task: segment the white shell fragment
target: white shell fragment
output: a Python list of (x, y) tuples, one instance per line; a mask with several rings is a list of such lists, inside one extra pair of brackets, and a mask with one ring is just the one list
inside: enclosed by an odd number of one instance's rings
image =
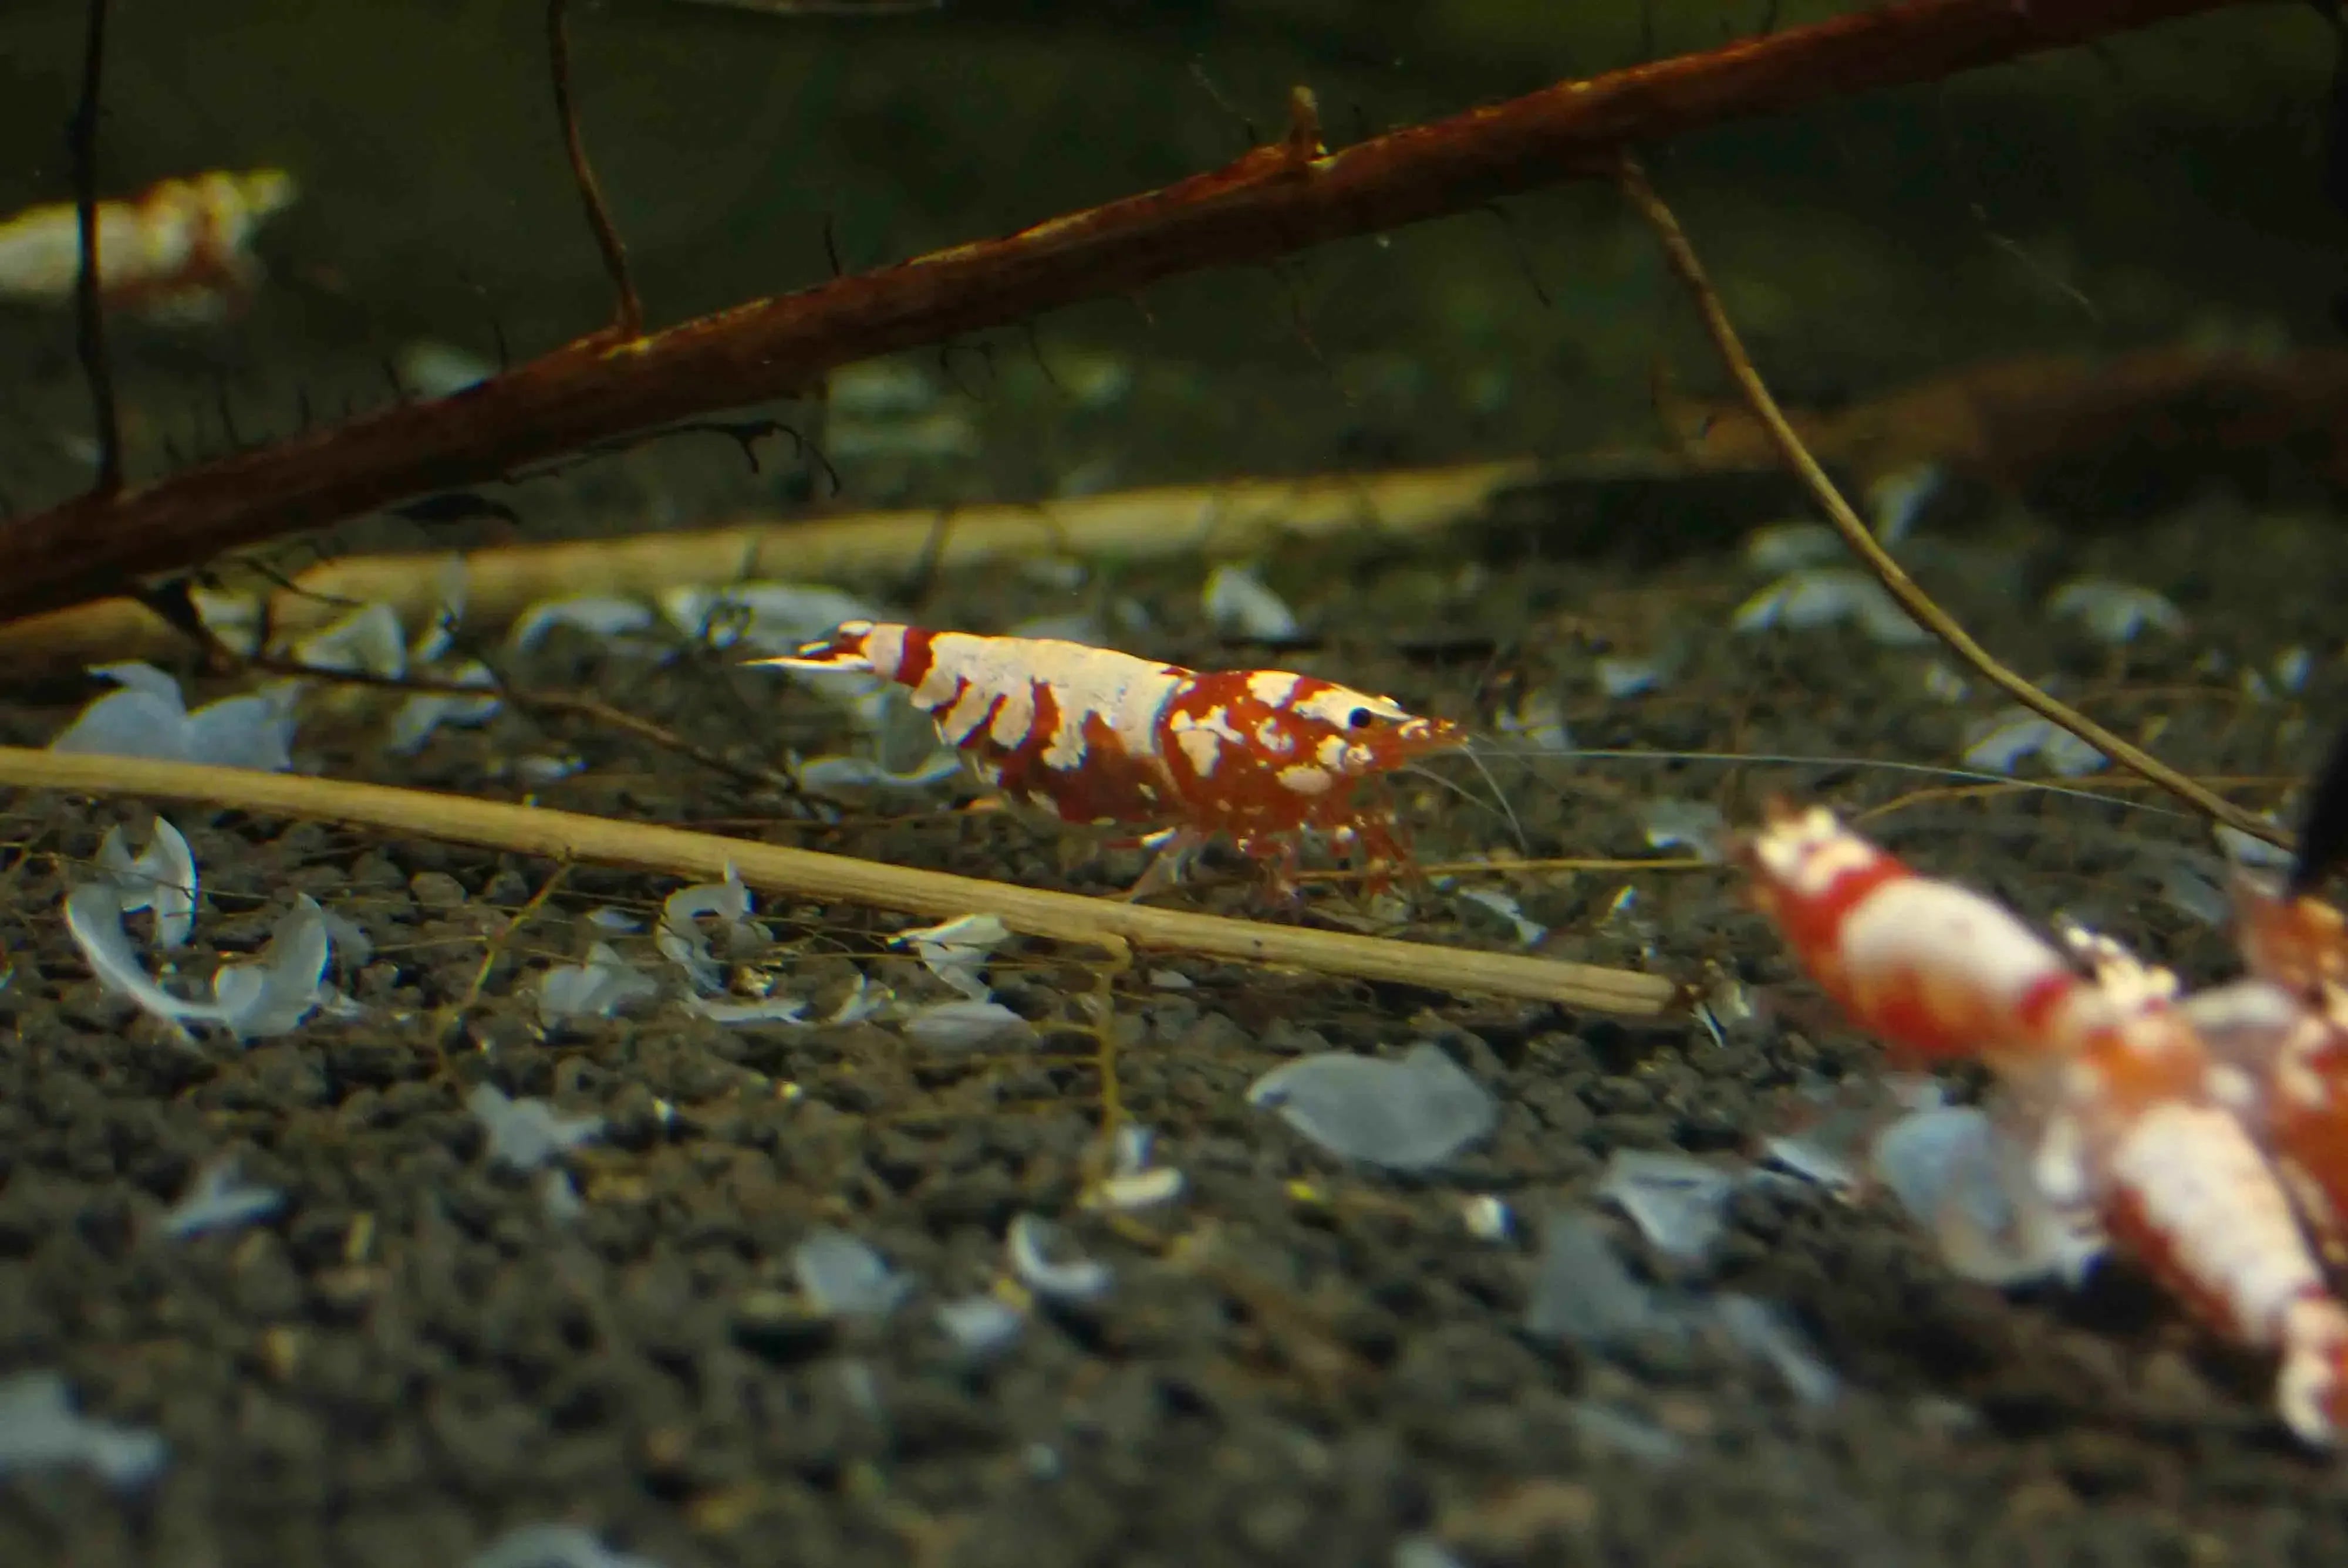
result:
[(895, 459), (911, 461), (935, 460), (974, 456), (980, 449), (980, 433), (969, 414), (960, 407), (943, 407), (917, 417), (880, 420), (834, 417), (826, 426), (823, 442), (826, 453), (838, 461)]
[(2090, 1223), (2059, 1214), (2040, 1199), (2026, 1170), (2027, 1152), (2013, 1145), (1987, 1115), (1974, 1107), (1946, 1107), (1911, 1112), (1882, 1132), (1875, 1142), (1871, 1163), (1876, 1174), (1907, 1211), (1931, 1234), (1945, 1263), (1962, 1276), (2002, 1286), (2057, 1276), (2075, 1285), (2103, 1247)]
[(586, 1212), (586, 1205), (568, 1172), (559, 1167), (551, 1167), (541, 1172), (540, 1186), (541, 1206), (548, 1219), (555, 1225), (569, 1225)]
[(346, 972), (355, 972), (367, 965), (374, 954), (374, 944), (362, 923), (333, 909), (321, 911), (335, 961)]
[(198, 1172), (186, 1194), (162, 1217), (162, 1233), (171, 1239), (182, 1240), (211, 1232), (237, 1228), (274, 1214), (287, 1204), (286, 1194), (275, 1189), (242, 1183), (233, 1159), (214, 1162)]
[(935, 376), (926, 366), (902, 357), (862, 361), (833, 371), (826, 377), (826, 397), (832, 414), (864, 419), (901, 418), (927, 412), (937, 405), (942, 394)]
[(423, 666), (442, 659), (453, 647), (467, 610), (469, 594), (469, 569), (464, 554), (452, 552), (442, 557), (436, 585), (438, 590), (433, 610), (410, 646), (408, 655), (411, 665)]
[(474, 698), (445, 692), (421, 692), (409, 696), (393, 716), (389, 726), (388, 749), (396, 754), (410, 754), (421, 749), (442, 724), (469, 728), (488, 723), (501, 711), (504, 700), (488, 689), (496, 687), (497, 678), (487, 664), (476, 659), (458, 667), (446, 677), (455, 684), (483, 688), (486, 694)]
[[(513, 777), (532, 790), (553, 784), (583, 772), (587, 764), (578, 753), (558, 754), (533, 753), (512, 757), (508, 764)], [(491, 776), (498, 776), (498, 764), (493, 762), (490, 769)]]
[(1619, 1346), (1653, 1329), (1677, 1327), (1678, 1320), (1650, 1287), (1632, 1276), (1595, 1216), (1586, 1212), (1567, 1212), (1545, 1219), (1525, 1319), (1527, 1331), (1538, 1337), (1599, 1348)]
[(176, 679), (149, 665), (134, 662), (92, 667), (90, 672), (116, 681), (124, 689), (96, 699), (50, 744), (49, 750), (64, 753), (127, 756), (281, 772), (292, 766), (291, 683), (280, 683), (255, 693), (224, 699), (189, 712)]
[(1656, 799), (1643, 804), (1641, 814), (1645, 840), (1649, 847), (1657, 851), (1683, 847), (1704, 860), (1717, 863), (1724, 859), (1727, 825), (1721, 807), (1710, 801)]
[(1465, 1198), (1461, 1204), (1462, 1223), (1468, 1234), (1479, 1241), (1498, 1242), (1507, 1240), (1514, 1231), (1513, 1214), (1506, 1201), (1491, 1194), (1478, 1194)]
[(695, 996), (685, 999), (687, 1010), (723, 1025), (733, 1026), (754, 1024), (807, 1024), (808, 1005), (805, 1000), (786, 995), (772, 995), (761, 999), (736, 1001)]
[(215, 999), (222, 1009), (222, 1020), (238, 1036), (268, 1038), (290, 1032), (328, 999), (324, 979), (331, 955), (331, 941), (324, 911), (307, 894), (297, 895), (294, 907), (279, 918), (260, 960), (252, 964), (224, 966), (212, 976)]
[(1850, 569), (1818, 569), (1790, 572), (1750, 597), (1732, 616), (1730, 625), (1735, 631), (1754, 632), (1776, 628), (1806, 630), (1854, 623), (1872, 641), (1886, 646), (1913, 646), (1931, 641), (1931, 634), (1915, 623), (1874, 578)]
[(1740, 1348), (1774, 1368), (1792, 1392), (1805, 1403), (1820, 1408), (1834, 1403), (1841, 1392), (1841, 1379), (1777, 1307), (1750, 1296), (1732, 1293), (1720, 1296), (1713, 1303), (1715, 1319)]
[(364, 605), (293, 643), (288, 652), (297, 663), (314, 670), (367, 674), (396, 681), (406, 674), (408, 665), (408, 643), (396, 610), (388, 603), (375, 601)]
[(932, 789), (953, 781), (964, 774), (967, 764), (960, 753), (941, 747), (906, 772), (892, 771), (872, 758), (843, 755), (827, 755), (806, 760), (798, 765), (796, 773), (800, 788), (816, 794), (870, 789), (882, 789), (912, 792)]
[(1964, 701), (1970, 695), (1971, 686), (1953, 667), (1944, 661), (1933, 661), (1923, 665), (1921, 680), (1926, 694), (1939, 702), (1952, 704)]
[(1966, 768), (2011, 774), (2024, 758), (2036, 755), (2049, 771), (2062, 777), (2080, 776), (2107, 766), (2109, 759), (2096, 748), (2046, 719), (2019, 706), (2005, 709), (1979, 732), (1960, 760)]
[(1025, 1330), (1025, 1317), (1020, 1310), (993, 1294), (981, 1294), (940, 1304), (935, 1310), (936, 1319), (967, 1364), (983, 1365), (999, 1359), (1015, 1347)]
[(182, 946), (191, 934), (200, 883), (193, 855), (183, 835), (166, 818), (155, 818), (147, 845), (134, 857), (129, 850), (120, 825), (109, 827), (98, 847), (97, 863), (119, 890), (119, 905), (124, 915), (144, 909), (153, 911), (156, 946), (167, 949)]
[(2107, 579), (2086, 578), (2074, 580), (2057, 589), (2046, 603), (2049, 615), (2077, 619), (2094, 637), (2107, 643), (2121, 644), (2132, 641), (2147, 628), (2168, 632), (2182, 630), (2186, 622), (2182, 611), (2162, 594), (2149, 589)]
[(750, 892), (729, 865), (727, 878), (722, 883), (688, 885), (665, 898), (655, 938), (661, 953), (685, 968), (696, 988), (707, 993), (724, 990), (726, 979), (708, 934), (698, 923), (704, 916), (716, 918), (729, 958), (764, 945), (767, 934), (749, 918), (752, 904)]
[(1103, 1262), (1073, 1255), (1072, 1243), (1058, 1227), (1034, 1214), (1022, 1213), (1013, 1219), (1006, 1230), (1006, 1247), (1014, 1276), (1039, 1297), (1067, 1303), (1089, 1302), (1106, 1294), (1114, 1285), (1113, 1272)]
[(592, 1531), (572, 1524), (541, 1523), (518, 1527), (503, 1534), (469, 1560), (463, 1568), (662, 1568), (654, 1559), (608, 1549)]
[(1488, 1092), (1436, 1044), (1421, 1041), (1397, 1060), (1363, 1056), (1345, 1051), (1324, 1051), (1287, 1062), (1260, 1077), (1246, 1091), (1249, 1103), (1278, 1112), (1292, 1129), (1334, 1154), (1397, 1170), (1421, 1170), (1439, 1165), (1491, 1132), (1498, 1120), (1498, 1105)]
[(827, 586), (756, 579), (716, 589), (694, 586), (674, 589), (659, 596), (661, 614), (684, 636), (719, 650), (741, 643), (763, 652), (786, 654), (850, 620), (889, 620), (881, 610), (853, 595)]
[(1530, 695), (1514, 709), (1503, 710), (1496, 715), (1495, 729), (1498, 733), (1519, 737), (1525, 746), (1536, 752), (1567, 753), (1572, 751), (1574, 743), (1565, 719), (1562, 702), (1554, 692), (1542, 691)]
[(88, 1419), (75, 1412), (65, 1378), (55, 1371), (27, 1371), (0, 1381), (0, 1479), (36, 1471), (74, 1465), (87, 1466), (117, 1490), (136, 1488), (155, 1478), (168, 1460), (168, 1446), (159, 1434)]
[(539, 980), (537, 1003), (538, 1019), (541, 1027), (551, 1030), (574, 1020), (607, 1019), (633, 1002), (648, 999), (659, 994), (658, 983), (632, 966), (609, 944), (598, 942), (591, 948), (585, 963), (558, 966), (546, 971)]
[(2202, 925), (2213, 927), (2226, 926), (2232, 917), (2232, 904), (2226, 892), (2180, 856), (2161, 856), (2157, 862), (2163, 902)]
[(1387, 1568), (1465, 1568), (1464, 1562), (1437, 1537), (1432, 1535), (1414, 1535), (1396, 1542)]
[(475, 354), (438, 340), (416, 339), (401, 346), (393, 362), (401, 385), (425, 400), (448, 396), (489, 380), (499, 372), (496, 364)]
[(1915, 523), (1942, 487), (1946, 476), (1939, 463), (1926, 462), (1884, 475), (1869, 486), (1867, 494), (1873, 533), (1887, 548), (1903, 542), (1912, 532)]
[(1548, 935), (1548, 927), (1526, 917), (1516, 897), (1495, 889), (1468, 888), (1460, 890), (1456, 896), (1464, 906), (1485, 912), (1511, 932), (1519, 945), (1529, 948), (1542, 942)]
[(2295, 695), (2302, 693), (2313, 671), (2314, 656), (2307, 647), (2295, 645), (2281, 651), (2275, 657), (2271, 666), (2276, 684), (2284, 693)]
[(1572, 1402), (1569, 1416), (1578, 1434), (1588, 1443), (1653, 1465), (1672, 1464), (1685, 1455), (1686, 1446), (1679, 1437), (1636, 1413), (1608, 1403), (1581, 1399)]
[(880, 1014), (893, 1000), (893, 993), (889, 988), (873, 984), (866, 975), (860, 972), (855, 976), (853, 988), (840, 1001), (830, 1017), (824, 1020), (828, 1025), (839, 1027), (864, 1021)]
[(1593, 661), (1592, 670), (1599, 689), (1608, 699), (1619, 701), (1649, 693), (1661, 689), (1668, 681), (1668, 672), (1662, 663), (1654, 660), (1611, 655), (1600, 657)]
[(1088, 1187), (1079, 1203), (1088, 1210), (1123, 1212), (1160, 1204), (1179, 1196), (1186, 1187), (1185, 1174), (1176, 1167), (1151, 1165), (1154, 1137), (1149, 1129), (1129, 1122), (1119, 1125), (1113, 1143), (1111, 1173)]
[(1831, 1119), (1805, 1132), (1767, 1136), (1761, 1141), (1761, 1151), (1768, 1163), (1806, 1182), (1842, 1194), (1855, 1193), (1862, 1184), (1862, 1170), (1847, 1132), (1850, 1130)]
[(67, 897), (65, 909), (67, 931), (103, 989), (128, 997), (147, 1012), (165, 1021), (183, 1041), (186, 1022), (212, 1022), (244, 1039), (287, 1033), (326, 1000), (323, 980), (332, 948), (322, 909), (306, 895), (298, 895), (294, 907), (281, 918), (259, 962), (224, 966), (214, 973), (212, 1002), (196, 1002), (170, 993), (143, 968), (123, 925), (126, 894), (108, 881), (76, 886)]
[(1221, 633), (1256, 641), (1286, 641), (1301, 636), (1302, 623), (1291, 607), (1248, 567), (1225, 563), (1213, 569), (1202, 591), (1202, 610), (1210, 624)]
[(959, 999), (929, 1005), (909, 1013), (901, 1025), (904, 1036), (914, 1044), (932, 1049), (965, 1049), (984, 1045), (1005, 1045), (1033, 1039), (1035, 1027), (1014, 1010), (993, 1000)]
[[(2213, 836), (2229, 861), (2235, 866), (2267, 870), (2286, 870), (2292, 865), (2294, 857), (2291, 851), (2228, 825), (2219, 824), (2213, 826)], [(2262, 814), (2266, 821), (2274, 821), (2271, 813)]]
[(867, 1244), (843, 1231), (825, 1227), (813, 1232), (792, 1250), (792, 1267), (801, 1293), (817, 1311), (831, 1317), (880, 1317), (893, 1311), (912, 1292), (914, 1282), (893, 1270), (885, 1258)]
[(222, 591), (192, 587), (188, 589), (188, 600), (204, 628), (225, 647), (237, 653), (249, 656), (259, 651), (263, 630), (263, 607), (258, 595)]
[(633, 600), (600, 596), (582, 596), (534, 602), (522, 611), (508, 632), (507, 646), (517, 653), (535, 648), (555, 628), (567, 627), (619, 648), (630, 650), (650, 646), (634, 635), (648, 631), (654, 625), (654, 613), (649, 605)]
[(1786, 574), (1848, 559), (1848, 547), (1832, 528), (1819, 522), (1798, 520), (1766, 526), (1747, 534), (1743, 553), (1746, 563), (1759, 571)]
[(489, 1134), (488, 1156), (492, 1163), (522, 1172), (533, 1171), (561, 1153), (600, 1136), (604, 1124), (601, 1116), (561, 1117), (548, 1102), (536, 1098), (510, 1099), (494, 1086), (486, 1082), (476, 1086), (466, 1101), (468, 1110), (484, 1125)]
[(143, 1010), (164, 1020), (186, 1040), (183, 1020), (218, 1021), (221, 1013), (214, 1005), (186, 1000), (164, 990), (144, 968), (123, 926), (123, 892), (113, 885), (93, 883), (72, 889), (65, 899), (65, 917), (68, 933), (103, 989), (130, 998)]
[(901, 931), (890, 938), (890, 947), (911, 948), (925, 967), (941, 980), (970, 1000), (985, 1003), (993, 996), (982, 972), (991, 952), (1011, 940), (1013, 935), (999, 917), (990, 914), (965, 915), (935, 926)]
[(1650, 1243), (1665, 1255), (1691, 1263), (1710, 1257), (1726, 1234), (1726, 1205), (1739, 1184), (1736, 1175), (1691, 1156), (1669, 1152), (1617, 1149), (1601, 1177), (1597, 1193), (1628, 1215)]

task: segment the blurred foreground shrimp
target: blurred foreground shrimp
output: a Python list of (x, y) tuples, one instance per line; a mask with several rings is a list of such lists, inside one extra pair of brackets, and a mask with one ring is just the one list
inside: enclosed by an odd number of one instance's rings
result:
[(1919, 874), (1818, 808), (1779, 807), (1739, 847), (1756, 899), (1810, 979), (1907, 1065), (1976, 1059), (1997, 1075), (1992, 1115), (2012, 1153), (2017, 1200), (2101, 1232), (2219, 1333), (2279, 1360), (2275, 1403), (2287, 1426), (2310, 1445), (2336, 1446), (2348, 1421), (2348, 1313), (2335, 1278), (2348, 1247), (2348, 921), (2317, 898), (2286, 896), (2244, 870), (2236, 872), (2236, 920), (2249, 976), (2188, 996), (2169, 970), (2141, 963), (2112, 939), (2072, 927), (2052, 944), (1989, 897)]

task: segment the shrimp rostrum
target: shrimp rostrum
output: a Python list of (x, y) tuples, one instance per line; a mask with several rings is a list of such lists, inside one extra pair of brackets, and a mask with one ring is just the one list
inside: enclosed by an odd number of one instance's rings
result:
[(1275, 670), (1200, 671), (1070, 641), (935, 631), (897, 623), (853, 620), (789, 655), (757, 661), (791, 670), (872, 672), (908, 690), (913, 703), (933, 716), (942, 740), (967, 754), (982, 778), (1008, 796), (1068, 824), (1140, 828), (1161, 852), (1137, 893), (1162, 886), (1193, 850), (1220, 835), (1268, 868), (1276, 890), (1294, 894), (1300, 835), (1315, 831), (1362, 858), (1374, 886), (1385, 884), (1409, 856), (1390, 797), (1365, 806), (1360, 787), (1419, 757), (1465, 745), (1466, 731), (1447, 720), (1413, 715), (1390, 700), (1312, 676)]

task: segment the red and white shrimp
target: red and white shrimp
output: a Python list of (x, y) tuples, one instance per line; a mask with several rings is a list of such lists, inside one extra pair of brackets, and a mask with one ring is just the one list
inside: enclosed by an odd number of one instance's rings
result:
[(1390, 700), (1298, 672), (1265, 670), (1200, 671), (1075, 642), (930, 630), (896, 623), (852, 620), (790, 655), (757, 661), (793, 670), (871, 671), (909, 690), (913, 702), (934, 716), (942, 739), (967, 753), (984, 779), (1010, 796), (1073, 824), (1169, 828), (1161, 866), (1215, 835), (1228, 835), (1243, 854), (1272, 864), (1276, 883), (1290, 887), (1299, 833), (1313, 829), (1364, 854), (1375, 877), (1408, 858), (1391, 807), (1366, 810), (1356, 799), (1356, 787), (1416, 758), (1466, 744), (1466, 731), (1447, 720), (1412, 715)]
[[(216, 317), (242, 302), (259, 282), (263, 269), (249, 249), (259, 224), (295, 199), (295, 181), (282, 169), (267, 169), (242, 172), (210, 171), (187, 179), (164, 179), (130, 200), (100, 201), (96, 206), (98, 286), (106, 304), (155, 316), (191, 320)], [(53, 203), (27, 210), (0, 221), (0, 298), (63, 304), (72, 298), (80, 261), (78, 211), (73, 203)]]
[[(1785, 934), (1798, 960), (1854, 1020), (1912, 1060), (1977, 1054), (1996, 1069), (2008, 1099), (2007, 1129), (2026, 1138), (2033, 1194), (2055, 1210), (2091, 1212), (2107, 1235), (2212, 1326), (2243, 1344), (2279, 1355), (2278, 1409), (2291, 1430), (2310, 1443), (2333, 1444), (2348, 1417), (2348, 1309), (2332, 1287), (2309, 1232), (2337, 1245), (2333, 1180), (2348, 1171), (2337, 1137), (2348, 1095), (2331, 1094), (2338, 1035), (2275, 975), (2304, 976), (2310, 927), (2250, 929), (2252, 959), (2270, 974), (2186, 1001), (2172, 973), (2140, 964), (2107, 938), (2068, 931), (2068, 956), (1980, 894), (1920, 876), (1819, 809), (1781, 809), (1740, 848), (1760, 905)], [(2291, 1155), (2328, 1149), (2321, 1168)]]

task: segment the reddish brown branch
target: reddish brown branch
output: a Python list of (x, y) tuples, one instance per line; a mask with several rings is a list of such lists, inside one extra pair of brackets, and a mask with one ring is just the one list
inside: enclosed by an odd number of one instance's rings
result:
[(643, 313), (624, 248), (587, 154), (572, 93), (566, 0), (549, 0), (547, 20), (551, 73), (556, 108), (575, 186), (615, 294), (613, 336), (632, 340), (643, 332)]
[(82, 91), (68, 128), (68, 148), (75, 188), (79, 251), (75, 290), (77, 350), (90, 390), (98, 453), (93, 495), (103, 501), (120, 491), (123, 480), (119, 421), (105, 335), (100, 266), (97, 162), (108, 0), (88, 0)]
[(325, 525), (426, 490), (491, 480), (521, 464), (694, 414), (785, 395), (844, 363), (932, 343), (1200, 269), (1260, 261), (1324, 241), (1401, 226), (1570, 178), (1612, 178), (1619, 148), (1869, 88), (1915, 82), (2242, 0), (1902, 0), (1825, 22), (1550, 89), (1306, 159), (1290, 143), (1255, 149), (1221, 169), (1032, 228), (702, 318), (632, 343), (588, 339), (451, 397), (395, 407), (329, 430), (222, 459), (113, 497), (90, 497), (0, 526), (0, 621), (118, 592), (137, 576), (180, 569), (288, 531)]

